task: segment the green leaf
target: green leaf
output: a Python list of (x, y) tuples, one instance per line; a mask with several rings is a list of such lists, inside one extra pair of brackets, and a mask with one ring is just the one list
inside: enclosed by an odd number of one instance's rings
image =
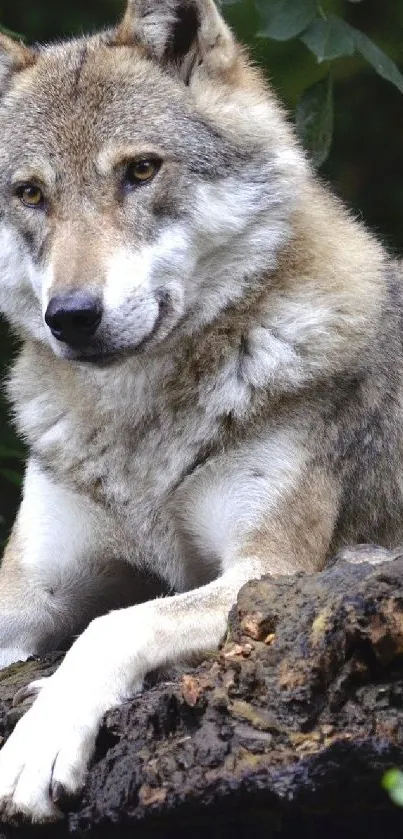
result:
[(403, 76), (394, 62), (369, 38), (362, 32), (351, 27), (352, 31), (354, 32), (355, 44), (357, 50), (374, 68), (379, 75), (394, 85), (403, 93)]
[(382, 785), (385, 790), (387, 790), (391, 799), (396, 805), (403, 806), (403, 773), (397, 769), (391, 769), (385, 773), (382, 779)]
[(355, 48), (355, 43), (354, 32), (350, 26), (337, 16), (331, 15), (325, 19), (317, 17), (300, 37), (303, 42), (315, 55), (319, 63), (325, 60), (330, 60), (345, 56), (353, 55)]
[(389, 791), (395, 787), (398, 783), (403, 783), (403, 774), (399, 769), (394, 768), (389, 770), (383, 775), (382, 782), (382, 786), (385, 790)]
[(295, 37), (307, 28), (316, 15), (316, 0), (255, 0), (255, 5), (259, 13), (261, 25), (261, 30), (257, 33), (261, 37), (266, 37), (281, 41), (288, 40)]
[(396, 65), (367, 35), (351, 26), (341, 19), (333, 15), (329, 15), (327, 19), (317, 17), (301, 35), (301, 39), (312, 52), (316, 55), (319, 62), (353, 54), (355, 51), (361, 54), (371, 65), (381, 77), (393, 84), (403, 93), (403, 76)]
[(312, 158), (314, 164), (318, 169), (327, 158), (330, 151), (332, 141), (334, 116), (333, 111), (333, 88), (330, 74), (326, 79), (319, 82), (306, 90), (297, 104), (296, 111), (296, 124), (297, 132), (304, 146)]

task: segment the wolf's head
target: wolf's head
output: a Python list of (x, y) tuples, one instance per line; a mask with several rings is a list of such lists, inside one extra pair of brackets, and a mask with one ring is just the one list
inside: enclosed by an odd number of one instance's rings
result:
[(192, 329), (215, 318), (220, 310), (243, 294), (246, 286), (275, 265), (277, 251), (288, 237), (290, 217), (306, 167), (276, 100), (246, 59), (211, 0), (130, 0), (123, 22), (112, 32), (33, 50), (0, 35), (0, 308), (22, 334), (49, 343), (57, 355), (71, 360), (102, 361), (157, 344), (175, 328)]

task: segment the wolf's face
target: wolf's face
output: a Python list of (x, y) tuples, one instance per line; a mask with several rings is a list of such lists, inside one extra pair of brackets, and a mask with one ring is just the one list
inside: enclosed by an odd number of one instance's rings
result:
[(304, 163), (274, 101), (255, 73), (248, 69), (228, 30), (210, 0), (161, 0), (160, 5), (142, 0), (130, 4), (123, 22), (117, 31), (32, 52), (5, 38), (1, 39), (0, 98), (0, 308), (19, 330), (51, 345), (56, 354), (66, 359), (98, 362), (155, 345), (178, 325), (194, 327), (209, 320), (244, 292), (245, 284), (275, 264), (276, 252), (285, 241)]

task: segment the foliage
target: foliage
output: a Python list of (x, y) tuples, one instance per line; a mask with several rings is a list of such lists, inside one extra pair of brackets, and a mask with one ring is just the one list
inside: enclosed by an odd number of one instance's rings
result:
[(392, 801), (399, 806), (403, 806), (403, 772), (397, 769), (391, 769), (384, 775), (382, 783), (383, 787), (389, 794)]
[[(324, 78), (303, 93), (296, 107), (296, 125), (299, 136), (312, 157), (315, 165), (321, 166), (328, 156), (331, 147), (334, 120), (333, 107), (333, 81), (330, 62), (359, 54), (371, 65), (380, 76), (394, 85), (403, 94), (403, 76), (392, 59), (363, 32), (357, 29), (341, 16), (325, 10), (318, 0), (254, 0), (259, 19), (258, 37), (284, 42), (298, 37), (313, 54), (319, 64), (325, 63)], [(242, 0), (222, 0), (223, 4), (233, 4)], [(360, 2), (360, 0), (349, 0), (349, 2)]]
[(334, 118), (333, 95), (333, 86), (330, 73), (326, 78), (311, 86), (298, 101), (295, 112), (297, 129), (305, 146), (310, 153), (315, 165), (319, 168), (328, 156), (330, 151), (333, 133)]

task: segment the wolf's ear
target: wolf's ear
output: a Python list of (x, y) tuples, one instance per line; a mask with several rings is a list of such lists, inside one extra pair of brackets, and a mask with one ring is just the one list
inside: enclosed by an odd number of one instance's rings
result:
[(114, 39), (115, 44), (132, 44), (141, 45), (152, 58), (162, 64), (173, 66), (187, 83), (195, 67), (203, 65), (210, 74), (219, 74), (228, 71), (235, 61), (237, 52), (236, 44), (232, 35), (212, 0), (129, 0), (126, 12), (122, 22), (116, 31)]
[(0, 32), (0, 94), (6, 80), (12, 73), (17, 72), (35, 63), (36, 59), (35, 52), (27, 47), (21, 42), (17, 41)]

